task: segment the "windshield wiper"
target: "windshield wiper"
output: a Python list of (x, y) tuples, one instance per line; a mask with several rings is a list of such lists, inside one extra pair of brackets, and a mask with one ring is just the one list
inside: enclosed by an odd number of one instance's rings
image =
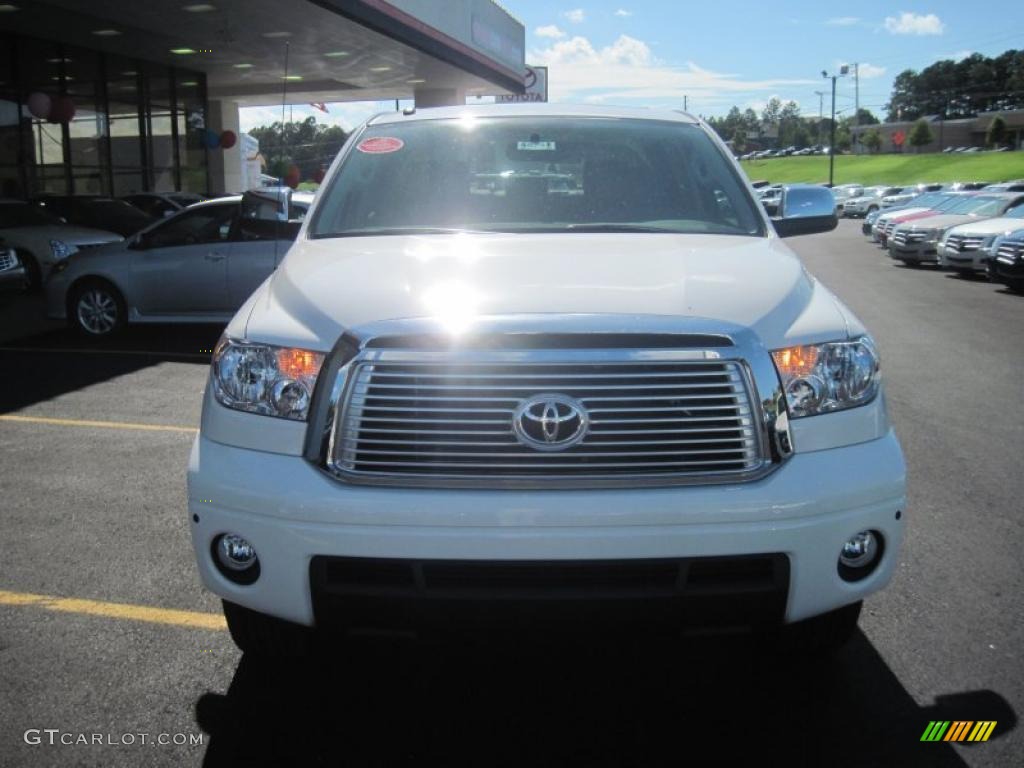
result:
[(585, 223), (581, 224), (567, 224), (564, 231), (581, 232), (628, 232), (684, 234), (681, 230), (642, 224), (620, 223)]
[(430, 227), (425, 226), (423, 227), (403, 227), (372, 229), (356, 229), (322, 234), (318, 237), (354, 237), (377, 236), (396, 236), (430, 234), (491, 234), (498, 230), (478, 230), (462, 228)]

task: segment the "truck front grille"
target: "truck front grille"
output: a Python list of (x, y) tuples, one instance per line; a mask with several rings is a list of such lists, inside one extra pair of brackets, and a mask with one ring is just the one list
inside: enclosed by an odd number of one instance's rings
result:
[(350, 372), (343, 403), (335, 419), (329, 466), (349, 479), (390, 477), (414, 485), (418, 479), (467, 479), (499, 485), (504, 478), (533, 479), (690, 476), (733, 479), (761, 468), (765, 460), (752, 386), (740, 362), (719, 360), (674, 361), (647, 360), (626, 362), (356, 362)]

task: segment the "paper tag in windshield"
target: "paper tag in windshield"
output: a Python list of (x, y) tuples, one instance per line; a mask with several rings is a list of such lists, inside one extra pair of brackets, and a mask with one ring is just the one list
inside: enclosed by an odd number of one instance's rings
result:
[(553, 141), (519, 141), (517, 144), (517, 150), (522, 151), (556, 151), (556, 143)]

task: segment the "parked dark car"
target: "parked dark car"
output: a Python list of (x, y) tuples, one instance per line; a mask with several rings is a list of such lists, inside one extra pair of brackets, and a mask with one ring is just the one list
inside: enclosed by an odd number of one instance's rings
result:
[(96, 196), (68, 196), (49, 195), (37, 198), (33, 202), (56, 214), (71, 224), (104, 230), (128, 237), (154, 223), (157, 219), (126, 202), (112, 197)]
[(1024, 293), (1024, 230), (1013, 233), (1004, 239), (989, 263), (989, 277), (995, 281), (1003, 283), (1016, 293)]
[(19, 293), (26, 288), (28, 279), (25, 268), (13, 247), (6, 246), (0, 241), (0, 298), (15, 293)]

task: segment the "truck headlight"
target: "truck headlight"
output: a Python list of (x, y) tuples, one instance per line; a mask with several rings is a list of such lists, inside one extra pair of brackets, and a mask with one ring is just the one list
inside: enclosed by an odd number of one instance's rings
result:
[(213, 390), (217, 401), (229, 408), (265, 415), (296, 420), (306, 420), (314, 385), (324, 358), (323, 353), (302, 349), (239, 341), (223, 336), (214, 351), (212, 368)]
[(49, 243), (53, 257), (57, 261), (65, 259), (77, 250), (77, 248), (68, 244), (61, 240), (55, 239), (51, 239)]
[(794, 418), (831, 412), (862, 405), (872, 400), (877, 393), (880, 381), (879, 357), (872, 339), (866, 336), (855, 340), (793, 347), (773, 351), (772, 355), (782, 381), (790, 414)]

